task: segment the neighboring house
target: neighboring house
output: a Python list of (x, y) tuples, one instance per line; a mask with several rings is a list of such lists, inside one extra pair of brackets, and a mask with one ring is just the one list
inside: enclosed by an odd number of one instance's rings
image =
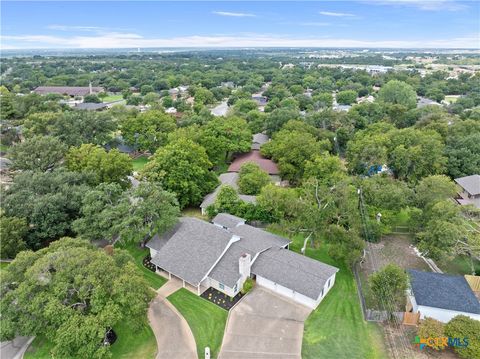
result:
[(277, 183), (277, 184), (281, 182), (279, 175), (280, 172), (276, 163), (273, 161), (262, 156), (258, 150), (253, 150), (247, 153), (241, 154), (235, 158), (235, 159), (230, 165), (227, 172), (239, 172), (243, 164), (247, 162), (253, 162), (259, 165), (261, 169), (269, 174), (273, 182)]
[(270, 138), (265, 134), (261, 133), (257, 133), (253, 135), (251, 150), (260, 150), (260, 147), (264, 144), (270, 141)]
[(476, 320), (480, 320), (480, 303), (467, 281), (463, 276), (448, 275), (441, 273), (426, 272), (414, 270), (409, 270), (411, 290), (408, 296), (407, 310), (411, 311), (415, 313), (420, 312), (420, 318), (430, 317), (440, 321), (446, 323), (458, 315), (464, 315)]
[(175, 276), (182, 280), (184, 287), (191, 286), (199, 295), (205, 290), (212, 287), (232, 297), (239, 293), (245, 281), (249, 277), (256, 279), (257, 285), (263, 286), (279, 294), (311, 308), (315, 309), (334, 284), (337, 268), (290, 251), (288, 247), (290, 241), (285, 238), (245, 224), (245, 219), (223, 213), (216, 215), (211, 224), (196, 218), (182, 217), (173, 229), (161, 236), (156, 236), (147, 243), (151, 256), (151, 262), (157, 267), (157, 271), (164, 272), (170, 277)]
[[(235, 189), (238, 193), (238, 187), (237, 183), (239, 176), (239, 174), (235, 172), (228, 172), (220, 175), (219, 179), (221, 183), (214, 191), (206, 196), (200, 206), (202, 215), (206, 215), (206, 211), (209, 206), (215, 203), (217, 197), (220, 191), (223, 186), (228, 185)], [(256, 203), (256, 196), (239, 194), (239, 197), (242, 201), (250, 203)]]
[(260, 94), (253, 94), (251, 98), (252, 98), (252, 100), (256, 102), (258, 107), (258, 110), (263, 112), (265, 107), (268, 102), (268, 98), (267, 97)]
[(78, 97), (76, 96), (82, 97), (89, 94), (97, 94), (104, 91), (104, 87), (92, 87), (91, 85), (87, 87), (79, 87), (57, 86), (40, 86), (33, 90), (33, 92), (41, 95), (54, 94), (67, 95), (73, 97)]
[(441, 106), (441, 104), (433, 100), (423, 97), (418, 97), (417, 102), (417, 108), (422, 108), (426, 106), (432, 106), (430, 105), (437, 106)]
[(133, 146), (129, 146), (125, 141), (123, 137), (119, 135), (119, 136), (115, 137), (109, 144), (105, 145), (105, 149), (108, 151), (114, 148), (116, 148), (119, 152), (129, 154), (133, 154), (131, 153), (135, 152), (135, 148)]
[(461, 197), (456, 199), (460, 205), (466, 205), (471, 204), (480, 209), (480, 177), (479, 173), (474, 175), (468, 176), (455, 179), (455, 182), (462, 188), (458, 195)]
[(73, 108), (77, 110), (97, 111), (99, 111), (104, 110), (108, 108), (108, 104), (106, 103), (87, 103), (83, 102), (83, 103), (76, 104)]
[(170, 114), (176, 114), (177, 112), (176, 108), (174, 107), (170, 107), (166, 109), (165, 108), (165, 113)]

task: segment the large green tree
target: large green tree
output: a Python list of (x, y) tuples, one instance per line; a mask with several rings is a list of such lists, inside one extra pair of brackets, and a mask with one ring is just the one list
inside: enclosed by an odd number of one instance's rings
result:
[(72, 147), (68, 152), (66, 156), (66, 164), (68, 169), (72, 171), (81, 172), (93, 173), (97, 184), (104, 183), (118, 183), (125, 187), (129, 186), (129, 181), (127, 177), (131, 173), (133, 168), (131, 160), (129, 156), (121, 153), (116, 149), (107, 152), (102, 147), (91, 144), (84, 144), (79, 147)]
[(153, 154), (157, 148), (166, 144), (168, 134), (176, 129), (176, 123), (174, 118), (170, 115), (158, 110), (151, 110), (126, 119), (122, 125), (122, 134), (128, 144), (135, 147), (135, 149), (142, 151), (149, 151)]
[(58, 167), (61, 163), (67, 149), (67, 146), (65, 145), (57, 138), (49, 136), (35, 136), (31, 138), (28, 138), (23, 142), (17, 144), (12, 147), (9, 152), (9, 156), (13, 163), (13, 168), (20, 170), (31, 170), (46, 171)]
[(379, 307), (385, 310), (390, 314), (397, 310), (403, 303), (405, 299), (405, 290), (407, 289), (408, 277), (404, 270), (395, 264), (388, 264), (383, 268), (372, 274), (369, 278), (369, 282), (370, 288)]
[(259, 165), (253, 162), (246, 162), (240, 169), (239, 174), (238, 185), (240, 190), (243, 194), (252, 195), (257, 195), (264, 186), (271, 182), (269, 175), (259, 167)]
[(44, 336), (53, 343), (52, 355), (61, 358), (110, 358), (109, 346), (104, 344), (107, 331), (126, 321), (134, 331), (146, 324), (146, 313), (149, 301), (153, 298), (153, 294), (128, 253), (116, 248), (111, 255), (81, 240), (64, 238), (53, 243), (47, 248), (34, 252), (29, 251), (21, 252), (2, 274), (1, 292), (2, 324), (0, 331), (1, 341), (11, 339), (17, 335)]
[(12, 217), (8, 217), (1, 213), (0, 214), (0, 232), (1, 236), (0, 247), (0, 257), (3, 259), (11, 259), (15, 257), (17, 253), (21, 251), (26, 249), (25, 237), (26, 237), (28, 230), (27, 222), (22, 218)]
[(202, 200), (203, 196), (212, 191), (218, 183), (215, 174), (210, 171), (212, 164), (209, 160), (204, 148), (188, 139), (180, 138), (157, 150), (145, 168), (143, 173), (146, 178), (151, 181), (156, 181), (160, 183), (164, 189), (176, 194), (181, 208), (191, 204), (198, 204)]
[(378, 94), (378, 100), (390, 104), (395, 104), (402, 105), (409, 109), (416, 107), (416, 93), (414, 89), (408, 84), (402, 81), (396, 80), (391, 80), (381, 87)]

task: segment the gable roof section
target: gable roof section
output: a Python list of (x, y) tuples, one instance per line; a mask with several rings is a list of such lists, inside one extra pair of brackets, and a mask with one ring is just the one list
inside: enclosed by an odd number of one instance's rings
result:
[(266, 158), (261, 155), (259, 151), (255, 150), (250, 151), (252, 152), (242, 154), (237, 157), (231, 164), (228, 169), (229, 172), (239, 172), (242, 165), (247, 162), (253, 162), (259, 164), (260, 168), (269, 174), (274, 175), (279, 174), (279, 170), (277, 164), (271, 160)]
[[(40, 86), (33, 90), (35, 93), (44, 95), (46, 94), (50, 94), (54, 93), (63, 95), (66, 94), (72, 96), (84, 96), (90, 93), (90, 87), (80, 87), (58, 86)], [(104, 91), (103, 87), (92, 87), (92, 93), (98, 93)]]
[(225, 213), (219, 213), (213, 218), (212, 223), (219, 225), (228, 229), (232, 229), (239, 225), (243, 224), (245, 223), (245, 219), (229, 214)]
[(328, 279), (338, 271), (338, 268), (329, 265), (308, 257), (304, 256), (283, 248), (272, 247), (260, 255), (253, 265), (251, 271), (254, 274), (265, 278), (310, 298), (314, 300), (317, 300), (323, 289)]
[(463, 276), (456, 276), (439, 273), (426, 272), (414, 270), (409, 270), (411, 286), (413, 294), (418, 305), (426, 306), (463, 312), (470, 313), (480, 314), (480, 304), (467, 282)]
[(189, 218), (185, 217), (180, 219), (180, 224), (176, 231), (172, 236), (151, 261), (152, 263), (195, 286), (199, 284), (219, 259), (227, 248), (232, 236), (228, 231), (196, 218)]
[(168, 241), (178, 230), (182, 224), (182, 220), (180, 220), (173, 228), (164, 233), (165, 234), (160, 235), (157, 233), (148, 243), (147, 241), (146, 247), (157, 251), (161, 250), (163, 247)]
[(468, 176), (455, 179), (455, 182), (460, 185), (463, 189), (473, 196), (480, 195), (480, 177), (479, 173), (474, 175)]
[(254, 253), (244, 248), (241, 244), (242, 240), (238, 242), (234, 242), (227, 251), (212, 271), (210, 272), (209, 277), (231, 288), (233, 288), (240, 278), (241, 276), (239, 272), (239, 259), (243, 254), (248, 253), (253, 257)]
[(274, 246), (279, 247), (283, 247), (289, 244), (291, 241), (285, 238), (260, 229), (254, 227), (249, 225), (244, 224), (237, 227), (231, 229), (231, 232), (237, 236), (241, 237), (239, 244), (253, 254), (256, 254)]

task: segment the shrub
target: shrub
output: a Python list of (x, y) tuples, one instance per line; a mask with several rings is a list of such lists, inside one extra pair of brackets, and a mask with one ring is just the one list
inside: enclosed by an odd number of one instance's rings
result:
[(253, 288), (254, 284), (254, 283), (253, 279), (249, 278), (247, 278), (243, 285), (241, 292), (243, 294), (247, 294)]
[(469, 344), (465, 347), (455, 347), (454, 350), (461, 358), (480, 358), (480, 321), (475, 320), (463, 315), (459, 315), (450, 320), (445, 326), (445, 335), (452, 338), (460, 338), (460, 342), (462, 343), (463, 339), (467, 338)]
[[(429, 337), (435, 338), (444, 336), (444, 324), (439, 321), (432, 318), (425, 318), (425, 320), (422, 320), (419, 326), (417, 333), (421, 338), (431, 338)], [(435, 343), (431, 348), (437, 350), (444, 349), (441, 340), (439, 343)]]

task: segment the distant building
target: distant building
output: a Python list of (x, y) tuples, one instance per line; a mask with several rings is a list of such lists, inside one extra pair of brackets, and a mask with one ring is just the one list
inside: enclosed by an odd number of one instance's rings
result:
[(479, 173), (474, 175), (468, 176), (455, 179), (455, 183), (456, 182), (462, 190), (458, 193), (459, 198), (456, 199), (460, 205), (466, 205), (471, 204), (480, 209), (480, 177)]
[(423, 319), (427, 317), (432, 318), (444, 323), (448, 322), (456, 316), (460, 315), (464, 315), (476, 320), (480, 320), (480, 303), (478, 299), (464, 276), (457, 276), (440, 273), (426, 272), (415, 270), (409, 270), (410, 282), (410, 289), (407, 300), (407, 311), (415, 313), (420, 313), (420, 318)]
[(417, 101), (417, 108), (421, 108), (427, 106), (432, 106), (430, 105), (436, 106), (440, 106), (442, 105), (433, 100), (423, 97), (419, 97)]
[(176, 114), (177, 112), (176, 108), (174, 107), (170, 107), (166, 109), (165, 112), (165, 113), (172, 114)]
[(85, 87), (79, 87), (57, 86), (40, 86), (33, 90), (34, 93), (42, 95), (53, 94), (65, 95), (73, 97), (83, 97), (89, 94), (97, 94), (105, 91), (103, 87), (91, 87), (93, 86)]
[(265, 134), (261, 133), (256, 133), (258, 134), (254, 134), (253, 137), (251, 149), (254, 150), (260, 150), (260, 147), (264, 144), (268, 142), (269, 142), (270, 138)]
[(108, 104), (106, 103), (87, 103), (83, 102), (85, 103), (80, 103), (76, 104), (73, 108), (77, 110), (97, 111), (100, 111), (105, 109), (108, 108)]
[(231, 89), (235, 88), (235, 83), (231, 81), (226, 81), (228, 82), (221, 82), (221, 85), (219, 86), (226, 88), (233, 88)]

